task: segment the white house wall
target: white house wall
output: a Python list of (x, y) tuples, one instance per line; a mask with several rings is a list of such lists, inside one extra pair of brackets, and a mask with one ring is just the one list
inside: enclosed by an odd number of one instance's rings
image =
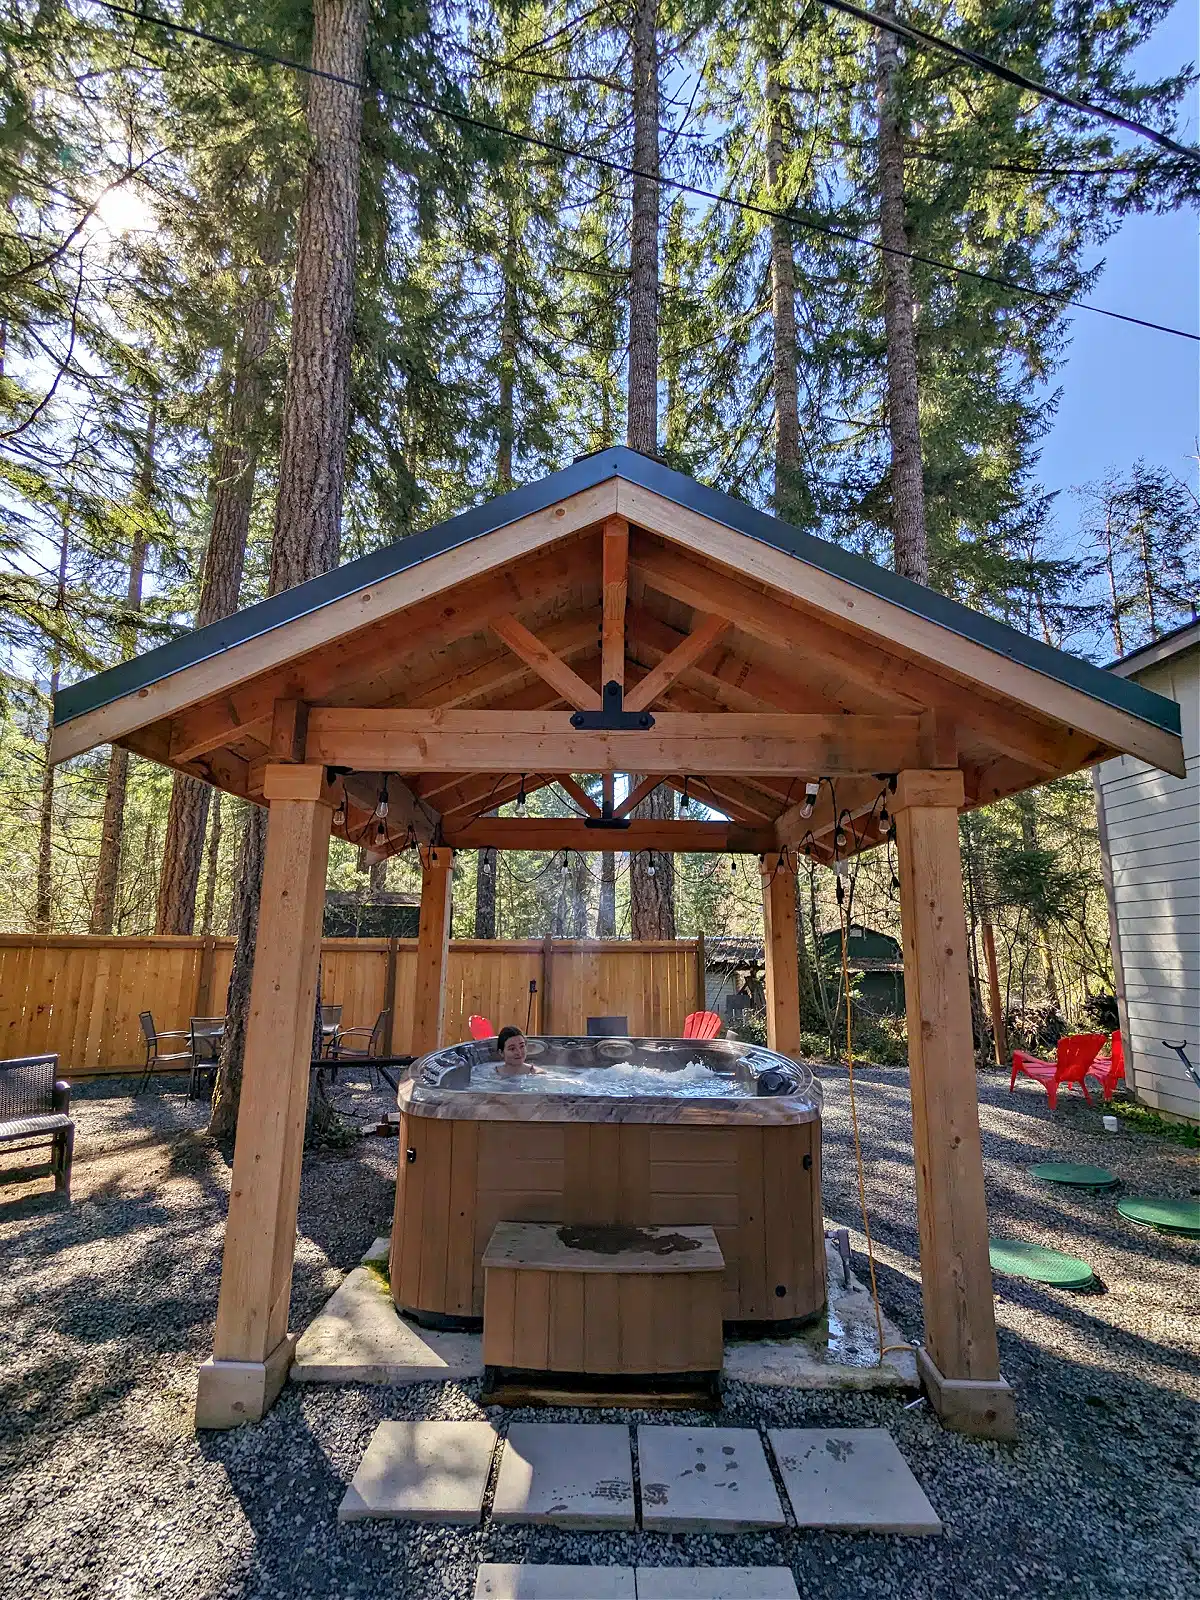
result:
[(1117, 922), (1114, 954), (1123, 969), (1127, 1052), (1138, 1099), (1157, 1110), (1200, 1120), (1200, 1089), (1189, 1077), (1177, 1055), (1163, 1041), (1184, 1042), (1192, 1064), (1200, 1071), (1200, 648), (1193, 647), (1168, 660), (1128, 674), (1140, 683), (1180, 702), (1187, 777), (1178, 780), (1126, 755), (1102, 764), (1097, 773), (1097, 789), (1111, 872), (1111, 907)]

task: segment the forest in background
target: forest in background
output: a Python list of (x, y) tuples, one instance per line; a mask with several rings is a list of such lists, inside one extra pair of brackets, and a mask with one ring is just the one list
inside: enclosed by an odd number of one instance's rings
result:
[[(487, 3), (284, 0), (249, 8), (207, 0), (154, 8), (175, 32), (113, 5), (12, 0), (0, 9), (0, 930), (141, 933), (244, 929), (254, 862), (247, 807), (121, 751), (98, 750), (52, 771), (45, 758), (55, 689), (619, 440), (1059, 647), (1110, 660), (1194, 615), (1200, 567), (1194, 474), (1186, 461), (1123, 461), (1069, 497), (1045, 493), (1037, 469), (1073, 316), (1063, 301), (1091, 293), (1095, 251), (1129, 213), (1195, 204), (1200, 165), (821, 4)], [(1113, 982), (1090, 779), (1083, 773), (963, 819), (969, 926), (994, 925), (1006, 1002), (1023, 1018), (1053, 1010), (1073, 1019)], [(487, 936), (760, 933), (758, 861), (684, 857), (652, 887), (624, 857), (463, 856), (455, 869), (454, 932)], [(1141, 83), (1130, 60), (1171, 0), (1020, 0), (988, 6), (906, 6), (915, 22), (1070, 94), (1167, 129), (1196, 75)], [(419, 886), (409, 856), (378, 864), (335, 840), (329, 887), (374, 892)], [(887, 850), (863, 857), (851, 899), (854, 919), (895, 933), (899, 911)], [(830, 872), (800, 862), (807, 950), (839, 919)], [(331, 463), (320, 515), (296, 507)], [(814, 1028), (829, 1010), (818, 981), (807, 999)], [(548, 790), (529, 798), (535, 815), (562, 803)]]

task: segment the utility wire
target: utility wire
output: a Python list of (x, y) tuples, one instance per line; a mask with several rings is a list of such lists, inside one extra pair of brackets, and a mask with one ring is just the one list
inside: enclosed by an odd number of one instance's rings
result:
[[(906, 251), (788, 212), (739, 199), (654, 172), (644, 171), (607, 157), (462, 112), (419, 97), (377, 87), (375, 92), (388, 101), (447, 118), (455, 123), (598, 167), (615, 174), (652, 181), (661, 187), (852, 244), (999, 287), (1066, 308), (1080, 309), (1112, 319), (1200, 343), (1200, 334), (1123, 313), (1053, 291), (1039, 289), (1002, 276), (951, 263), (914, 251)], [(176, 35), (190, 37), (240, 55), (370, 94), (373, 87), (366, 81), (323, 70), (293, 58), (115, 3), (115, 0), (97, 0), (103, 9)]]
[(1200, 149), (1180, 144), (1161, 132), (1111, 109), (1070, 96), (971, 49), (956, 44), (945, 38), (899, 20), (853, 4), (851, 0), (820, 0), (820, 3), (907, 41), (934, 48), (1014, 85), (1074, 111), (1108, 121), (1194, 163), (1200, 164)]

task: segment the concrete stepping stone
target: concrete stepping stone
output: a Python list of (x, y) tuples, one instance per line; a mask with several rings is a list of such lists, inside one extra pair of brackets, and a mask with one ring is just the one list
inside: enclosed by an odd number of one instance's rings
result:
[(492, 1513), (495, 1522), (549, 1524), (565, 1528), (632, 1529), (636, 1524), (629, 1428), (623, 1424), (532, 1423), (510, 1425), (503, 1448)]
[(582, 1566), (505, 1564), (482, 1564), (478, 1570), (473, 1600), (635, 1600), (636, 1590), (634, 1569), (612, 1566)]
[(689, 1531), (732, 1532), (787, 1525), (758, 1432), (739, 1428), (680, 1428), (664, 1424), (638, 1427), (638, 1441), (643, 1529), (684, 1533)]
[(887, 1430), (869, 1428), (832, 1430), (806, 1429), (770, 1429), (769, 1437), (798, 1527), (913, 1535), (939, 1535), (942, 1531), (941, 1522)]
[(429, 1422), (386, 1421), (379, 1424), (338, 1510), (339, 1522), (378, 1518), (478, 1525), (497, 1437), (494, 1427), (486, 1421)]
[(800, 1600), (792, 1571), (785, 1567), (640, 1567), (636, 1569), (637, 1600)]

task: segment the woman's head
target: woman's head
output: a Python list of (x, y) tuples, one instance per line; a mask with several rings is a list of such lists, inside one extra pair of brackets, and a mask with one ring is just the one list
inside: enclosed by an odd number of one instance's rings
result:
[(497, 1037), (497, 1047), (504, 1067), (513, 1072), (525, 1071), (527, 1043), (525, 1035), (519, 1028), (510, 1025), (503, 1028)]

